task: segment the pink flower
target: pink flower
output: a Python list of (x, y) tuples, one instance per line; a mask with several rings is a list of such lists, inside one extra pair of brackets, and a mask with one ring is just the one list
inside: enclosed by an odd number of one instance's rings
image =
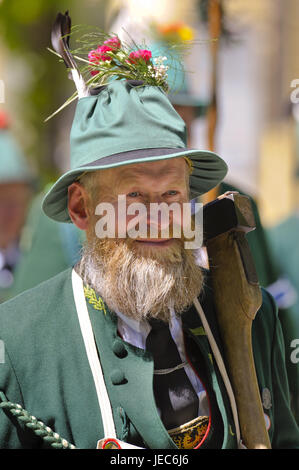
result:
[[(100, 57), (96, 50), (91, 50), (88, 55), (88, 60), (89, 58), (90, 63), (92, 63), (96, 65), (98, 65), (100, 61)], [(100, 72), (96, 70), (91, 70), (91, 72), (90, 72), (92, 76), (96, 75)]]
[(143, 50), (139, 49), (139, 50), (131, 52), (129, 55), (129, 62), (133, 64), (136, 64), (138, 61), (143, 60), (144, 62), (148, 62), (151, 59), (152, 55), (151, 51), (147, 50)]
[(106, 61), (111, 60), (111, 56), (106, 54), (107, 52), (112, 51), (112, 48), (108, 46), (104, 45), (100, 46), (96, 49), (96, 52), (99, 56), (99, 60), (102, 61)]
[(112, 48), (108, 46), (106, 46), (102, 45), (104, 46), (100, 46), (95, 50), (91, 50), (88, 55), (88, 58), (90, 62), (96, 64), (94, 65), (98, 65), (101, 61), (106, 61), (111, 60), (111, 57), (105, 53), (112, 51)]
[(121, 42), (117, 36), (112, 36), (114, 37), (109, 38), (103, 42), (103, 45), (107, 46), (111, 48), (111, 50), (115, 51), (121, 48)]
[(96, 50), (91, 50), (88, 55), (88, 58), (90, 62), (98, 64), (99, 62), (99, 55)]
[[(103, 46), (98, 46), (96, 50), (91, 50), (88, 55), (89, 62), (95, 65), (99, 65), (100, 62), (111, 61), (111, 57), (105, 53), (113, 50), (112, 48), (106, 45), (101, 45)], [(99, 73), (99, 71), (95, 70), (91, 70), (91, 75), (93, 76)]]

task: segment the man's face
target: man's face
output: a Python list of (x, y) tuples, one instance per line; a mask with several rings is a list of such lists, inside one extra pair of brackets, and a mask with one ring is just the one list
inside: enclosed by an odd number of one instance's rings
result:
[[(175, 244), (177, 240), (171, 236), (174, 224), (180, 225), (181, 212), (169, 211), (168, 218), (164, 219), (152, 209), (164, 204), (164, 207), (181, 207), (183, 203), (187, 203), (189, 190), (188, 186), (189, 168), (184, 158), (175, 158), (173, 159), (127, 165), (98, 172), (98, 190), (94, 194), (88, 236), (93, 237), (98, 218), (95, 213), (95, 203), (109, 203), (113, 207), (116, 239), (120, 232), (120, 221), (124, 222), (126, 227), (126, 235), (130, 234), (130, 229), (136, 220), (136, 210), (127, 210), (138, 202), (143, 208), (147, 215), (139, 218), (139, 222), (146, 225), (146, 234), (142, 236), (136, 236), (134, 243), (137, 250), (144, 253), (149, 249), (163, 250)], [(119, 205), (119, 196), (125, 197), (125, 207)], [(169, 225), (169, 236), (163, 237), (163, 229), (167, 229)], [(156, 236), (150, 236), (155, 231)]]
[[(80, 273), (84, 281), (96, 289), (112, 311), (118, 311), (137, 320), (151, 316), (168, 321), (170, 307), (180, 314), (200, 292), (202, 283), (202, 271), (196, 264), (192, 250), (185, 250), (182, 237), (173, 237), (171, 231), (167, 238), (161, 237), (164, 221), (159, 219), (153, 219), (150, 211), (146, 218), (146, 227), (157, 226), (157, 237), (146, 236), (134, 238), (130, 237), (130, 224), (134, 216), (126, 213), (133, 203), (139, 203), (147, 207), (151, 204), (166, 202), (166, 206), (176, 203), (180, 207), (188, 201), (188, 189), (189, 169), (184, 157), (154, 162), (134, 164), (94, 173), (94, 177), (89, 180), (92, 185), (86, 184), (84, 190), (89, 194), (86, 213), (88, 214), (87, 243), (84, 250), (80, 268)], [(119, 209), (118, 198), (121, 194), (126, 196), (125, 226), (126, 230), (123, 238), (118, 237), (104, 238), (98, 237), (96, 227), (98, 222), (97, 207), (103, 203), (110, 203), (115, 210), (112, 217), (117, 230), (119, 223)], [(171, 225), (175, 216), (171, 213), (167, 223)]]
[(20, 234), (25, 218), (28, 204), (30, 197), (30, 190), (27, 184), (14, 182), (16, 183), (10, 183), (0, 184), (0, 248), (5, 248), (10, 244), (16, 241)]

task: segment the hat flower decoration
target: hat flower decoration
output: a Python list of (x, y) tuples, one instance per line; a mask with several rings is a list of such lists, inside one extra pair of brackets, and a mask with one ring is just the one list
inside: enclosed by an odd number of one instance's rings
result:
[(93, 77), (98, 76), (91, 83), (103, 84), (108, 79), (113, 77), (119, 79), (133, 79), (146, 81), (147, 84), (159, 86), (166, 91), (168, 90), (167, 75), (168, 66), (162, 64), (168, 57), (152, 58), (152, 54), (151, 50), (138, 48), (135, 50), (127, 50), (126, 46), (122, 44), (118, 36), (111, 36), (104, 40), (102, 44), (88, 53), (89, 64), (87, 65), (87, 69)]
[(87, 172), (99, 171), (120, 166), (148, 162), (149, 164), (161, 160), (184, 157), (192, 167), (190, 178), (191, 197), (195, 197), (209, 190), (220, 182), (228, 171), (224, 161), (214, 153), (207, 150), (187, 148), (186, 124), (176, 111), (169, 100), (168, 69), (172, 65), (169, 61), (171, 54), (155, 55), (144, 43), (140, 48), (133, 40), (129, 46), (115, 34), (106, 34), (99, 30), (91, 33), (79, 34), (79, 48), (71, 52), (69, 48), (70, 33), (80, 32), (80, 28), (71, 28), (71, 21), (69, 15), (59, 13), (52, 29), (52, 44), (55, 52), (64, 62), (67, 67), (69, 76), (75, 83), (76, 91), (55, 114), (72, 101), (78, 98), (70, 135), (70, 169), (56, 181), (44, 198), (42, 207), (45, 213), (54, 220), (64, 222), (71, 222), (68, 210), (68, 187)]
[[(123, 41), (115, 34), (106, 33), (100, 29), (96, 29), (89, 33), (80, 26), (71, 27), (71, 20), (67, 11), (64, 15), (59, 13), (53, 26), (51, 39), (54, 50), (48, 49), (62, 59), (69, 70), (69, 77), (75, 82), (76, 91), (61, 107), (44, 121), (47, 121), (69, 104), (79, 98), (93, 94), (93, 90), (114, 80), (126, 80), (141, 81), (145, 84), (159, 87), (167, 93), (171, 90), (168, 79), (168, 68), (183, 68), (183, 62), (178, 59), (182, 52), (182, 41), (174, 41), (169, 48), (168, 56), (162, 55), (154, 58), (151, 50), (145, 44), (139, 45), (131, 38), (130, 43)], [(78, 47), (71, 51), (69, 47), (70, 35), (75, 40)], [(175, 59), (172, 61), (172, 49), (175, 50)]]

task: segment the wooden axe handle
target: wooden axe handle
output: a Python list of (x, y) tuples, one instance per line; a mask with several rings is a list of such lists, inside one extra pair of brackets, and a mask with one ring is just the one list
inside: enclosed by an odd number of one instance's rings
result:
[(217, 317), (225, 352), (225, 358), (237, 405), (243, 443), (248, 449), (271, 448), (269, 437), (266, 429), (264, 416), (256, 374), (252, 349), (252, 322), (263, 301), (254, 266), (247, 241), (245, 237), (246, 227), (239, 224), (240, 218), (237, 213), (239, 209), (235, 209), (237, 216), (232, 218), (232, 227), (222, 233), (215, 234), (206, 240), (206, 245), (208, 253), (210, 266)]

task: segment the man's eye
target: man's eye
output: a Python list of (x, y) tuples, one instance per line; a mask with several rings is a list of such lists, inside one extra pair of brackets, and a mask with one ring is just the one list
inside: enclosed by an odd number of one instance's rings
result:
[(166, 194), (170, 196), (177, 195), (178, 193), (178, 191), (174, 190), (168, 190)]
[(141, 194), (139, 192), (135, 191), (136, 192), (132, 192), (128, 194), (128, 198), (129, 197), (135, 198), (139, 196)]

